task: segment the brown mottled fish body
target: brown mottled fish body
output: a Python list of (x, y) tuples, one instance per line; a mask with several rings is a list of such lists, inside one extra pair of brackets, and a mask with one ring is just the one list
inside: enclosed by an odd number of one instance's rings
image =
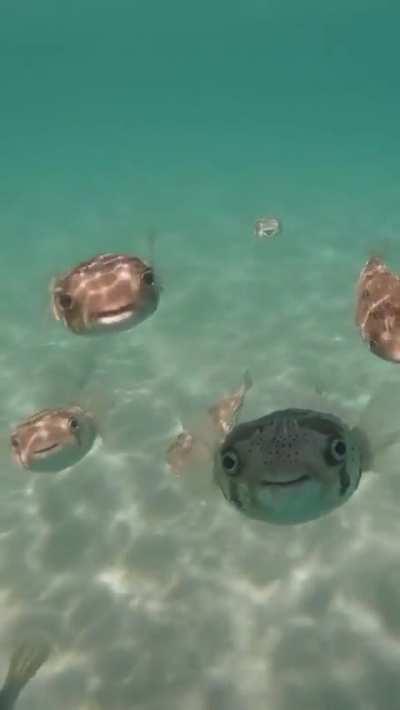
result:
[(367, 342), (372, 352), (380, 358), (400, 364), (400, 276), (389, 269), (380, 257), (371, 257), (361, 271), (357, 287), (356, 322), (363, 340)]
[(19, 465), (31, 471), (56, 472), (72, 466), (86, 454), (93, 444), (96, 437), (96, 426), (93, 416), (78, 406), (41, 410), (16, 426), (10, 437), (12, 455), (15, 462)]
[(129, 329), (143, 321), (156, 310), (159, 300), (159, 288), (155, 281), (153, 269), (138, 257), (122, 254), (100, 254), (89, 260), (81, 263), (66, 273), (55, 279), (51, 287), (52, 311), (55, 318), (62, 321), (73, 333), (81, 335), (98, 334)]

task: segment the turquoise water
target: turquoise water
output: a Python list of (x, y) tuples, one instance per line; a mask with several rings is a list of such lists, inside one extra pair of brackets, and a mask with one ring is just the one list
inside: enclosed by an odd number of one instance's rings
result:
[[(397, 368), (370, 355), (354, 328), (354, 288), (359, 271), (372, 248), (384, 248), (392, 266), (399, 267), (400, 196), (398, 66), (398, 3), (391, 2), (290, 3), (255, 0), (213, 3), (87, 2), (16, 4), (0, 2), (0, 222), (1, 242), (0, 425), (3, 435), (0, 522), (0, 661), (4, 674), (15, 638), (44, 631), (54, 642), (54, 654), (19, 700), (18, 709), (143, 710), (326, 710), (390, 710), (398, 707), (400, 666), (398, 550), (400, 485), (397, 475), (367, 475), (355, 497), (333, 515), (298, 528), (279, 528), (241, 518), (214, 489), (192, 490), (165, 469), (165, 449), (178, 426), (238, 384), (247, 367), (255, 380), (242, 416), (249, 419), (308, 396), (315, 388), (322, 389), (331, 403), (357, 418), (374, 388), (388, 379), (397, 384)], [(49, 316), (48, 289), (52, 276), (101, 251), (130, 251), (146, 258), (148, 229), (157, 229), (156, 264), (164, 286), (158, 312), (134, 331), (90, 342), (73, 336)], [(11, 426), (36, 409), (72, 401), (95, 402), (105, 438), (79, 466), (53, 477), (22, 473), (10, 463), (5, 438)], [(281, 217), (284, 231), (277, 239), (258, 243), (253, 236), (253, 222), (265, 213)]]

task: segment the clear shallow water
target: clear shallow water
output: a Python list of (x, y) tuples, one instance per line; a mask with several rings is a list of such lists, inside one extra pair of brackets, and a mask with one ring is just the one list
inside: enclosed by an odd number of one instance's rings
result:
[[(337, 3), (329, 10), (309, 1), (296, 10), (288, 3), (253, 2), (195, 6), (181, 4), (76, 2), (56, 12), (49, 2), (18, 10), (3, 2), (0, 29), (2, 95), (0, 125), (1, 334), (0, 423), (2, 431), (36, 408), (78, 399), (97, 402), (105, 439), (81, 465), (55, 478), (22, 475), (3, 454), (0, 517), (1, 667), (6, 670), (12, 640), (40, 628), (54, 640), (55, 653), (19, 701), (18, 708), (187, 710), (302, 709), (397, 708), (399, 690), (398, 503), (400, 492), (398, 476), (366, 476), (357, 494), (344, 508), (319, 521), (297, 528), (277, 528), (245, 520), (227, 507), (219, 494), (203, 487), (197, 495), (169, 475), (164, 466), (164, 450), (177, 426), (240, 382), (243, 369), (250, 368), (255, 384), (246, 401), (244, 417), (254, 417), (304, 396), (317, 385), (328, 392), (331, 403), (356, 417), (372, 388), (389, 378), (396, 382), (397, 369), (370, 356), (353, 327), (354, 284), (369, 249), (384, 242), (392, 264), (399, 267), (399, 210), (397, 32), (399, 12), (395, 3)], [(158, 313), (135, 331), (94, 342), (75, 338), (48, 317), (48, 282), (54, 274), (99, 251), (128, 250), (147, 256), (146, 231), (154, 226), (159, 232), (156, 254), (164, 288)], [(260, 244), (251, 237), (254, 220), (265, 212), (280, 215), (285, 229), (280, 239)]]

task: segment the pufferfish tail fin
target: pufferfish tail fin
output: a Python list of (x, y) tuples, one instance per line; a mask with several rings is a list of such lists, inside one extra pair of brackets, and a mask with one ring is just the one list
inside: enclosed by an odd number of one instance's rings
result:
[(45, 640), (35, 641), (23, 641), (15, 650), (11, 658), (7, 675), (3, 687), (0, 692), (0, 710), (12, 710), (17, 699), (21, 692), (27, 684), (37, 672), (44, 662), (48, 659), (50, 652), (50, 644)]

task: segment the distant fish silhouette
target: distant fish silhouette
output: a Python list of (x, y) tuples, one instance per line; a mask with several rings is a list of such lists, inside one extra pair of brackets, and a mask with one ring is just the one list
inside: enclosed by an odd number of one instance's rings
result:
[(255, 222), (254, 232), (256, 237), (259, 239), (268, 239), (272, 238), (276, 236), (281, 232), (282, 228), (280, 220), (276, 217), (262, 217)]

